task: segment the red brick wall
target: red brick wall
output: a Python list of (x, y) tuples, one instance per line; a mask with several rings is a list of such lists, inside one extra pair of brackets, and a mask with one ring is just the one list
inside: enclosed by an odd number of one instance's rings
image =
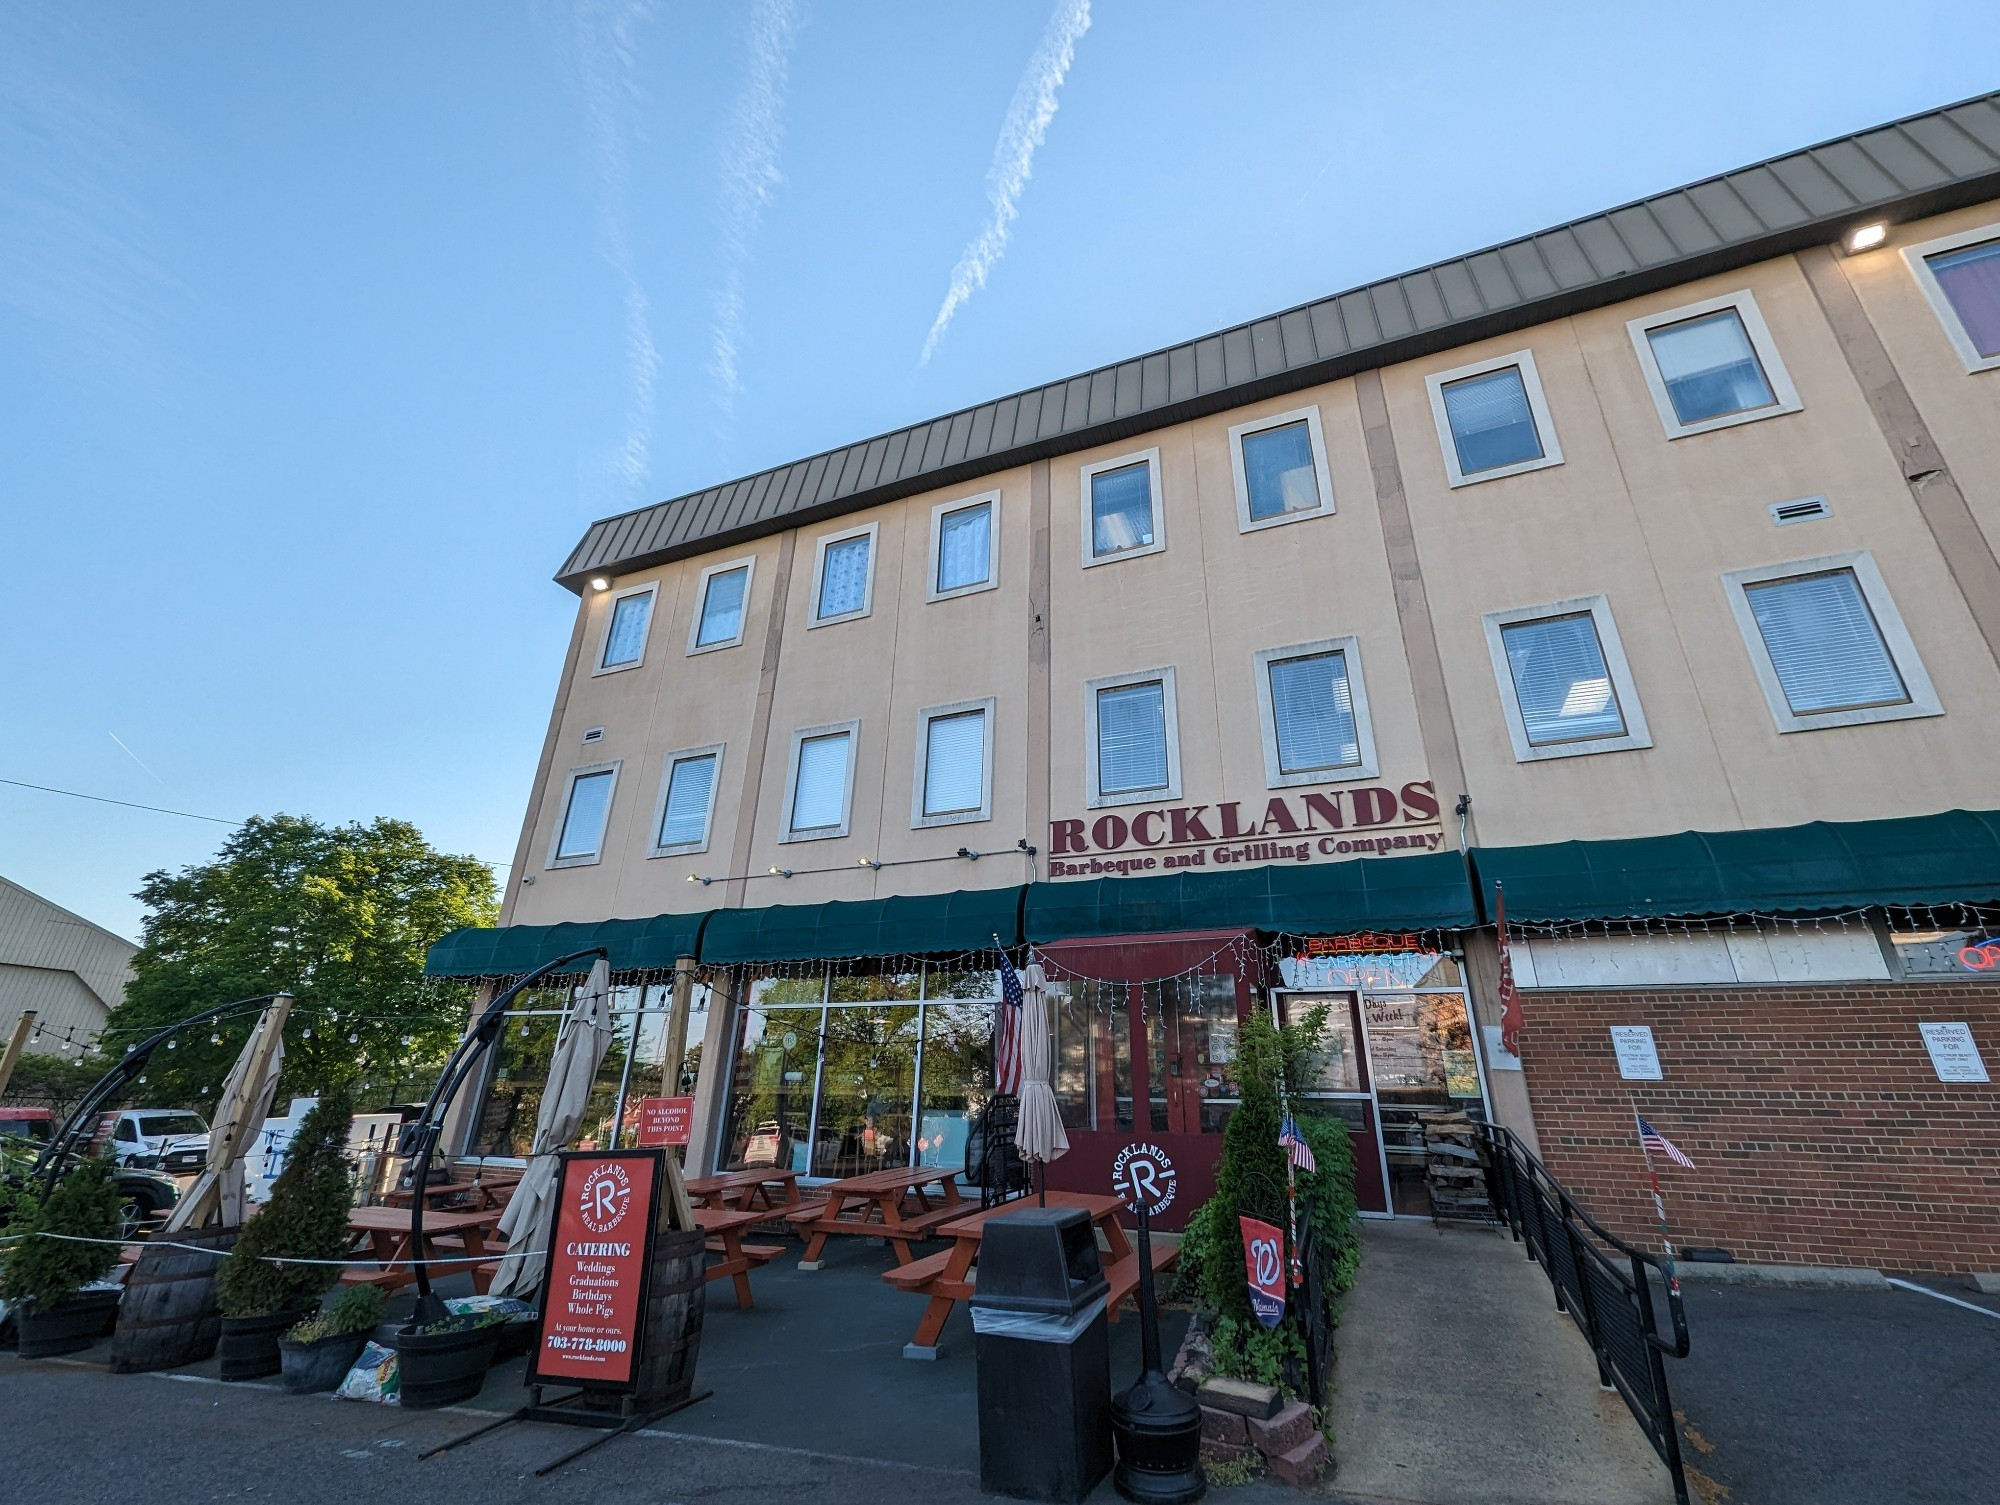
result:
[[(1893, 1271), (2000, 1271), (2000, 983), (1670, 988), (1524, 993), (1523, 1063), (1544, 1161), (1593, 1217), (1633, 1243), (1657, 1248), (1657, 1234), (1632, 1118), (1632, 1104), (1696, 1162), (1692, 1172), (1658, 1158), (1674, 1243), (1724, 1247), (1740, 1261), (1871, 1266)], [(1938, 1081), (1917, 1027), (1919, 1021), (1968, 1021), (1995, 1083), (1949, 1084)], [(1663, 1082), (1625, 1082), (1618, 1076), (1609, 1027), (1650, 1025), (1662, 1060)]]

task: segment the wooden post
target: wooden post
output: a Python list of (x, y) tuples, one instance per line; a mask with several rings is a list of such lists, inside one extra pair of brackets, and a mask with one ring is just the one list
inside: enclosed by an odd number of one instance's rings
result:
[(691, 998), (697, 964), (693, 957), (684, 955), (677, 959), (662, 1063), (661, 1096), (678, 1096), (680, 1079), (686, 1052), (687, 1036), (691, 1013)]
[(0, 1059), (0, 1095), (4, 1093), (17, 1063), (24, 1050), (27, 1039), (38, 1015), (35, 1010), (24, 1010), (17, 1022), (12, 1037)]

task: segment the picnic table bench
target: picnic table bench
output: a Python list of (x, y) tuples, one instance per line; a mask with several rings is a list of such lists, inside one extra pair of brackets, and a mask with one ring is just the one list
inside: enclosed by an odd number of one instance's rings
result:
[(969, 1207), (957, 1189), (957, 1170), (932, 1166), (903, 1167), (870, 1172), (828, 1184), (825, 1203), (800, 1205), (784, 1215), (809, 1240), (798, 1268), (809, 1271), (820, 1269), (826, 1240), (835, 1234), (880, 1237), (892, 1244), (899, 1266), (913, 1262), (910, 1243), (932, 1236), (932, 1230), (965, 1214)]
[[(349, 1252), (357, 1261), (370, 1260), (374, 1263), (349, 1263), (340, 1276), (341, 1285), (376, 1285), (389, 1292), (415, 1282), (409, 1209), (388, 1207), (362, 1207), (349, 1212), (349, 1230), (356, 1235)], [(484, 1295), (490, 1286), (493, 1267), (484, 1262), (498, 1251), (487, 1239), (500, 1220), (499, 1208), (475, 1211), (425, 1212), (423, 1258), (428, 1262), (442, 1264), (445, 1272), (471, 1271), (475, 1290)]]
[(719, 1256), (706, 1270), (706, 1280), (732, 1279), (738, 1310), (749, 1310), (753, 1304), (748, 1273), (784, 1253), (783, 1245), (743, 1243), (743, 1235), (747, 1230), (768, 1219), (761, 1211), (706, 1207), (697, 1207), (693, 1213), (696, 1224), (707, 1236), (706, 1247), (711, 1256)]
[[(939, 1354), (938, 1339), (955, 1303), (975, 1294), (974, 1268), (985, 1226), (994, 1219), (1037, 1203), (1024, 1198), (943, 1223), (937, 1233), (953, 1240), (952, 1247), (884, 1272), (882, 1280), (896, 1288), (930, 1297), (912, 1342), (903, 1349), (906, 1358), (935, 1359)], [(1118, 1196), (1054, 1191), (1046, 1193), (1047, 1206), (1085, 1209), (1104, 1242), (1103, 1267), (1108, 1284), (1107, 1307), (1110, 1321), (1117, 1322), (1123, 1301), (1138, 1289), (1141, 1261), (1117, 1217), (1124, 1205)], [(1178, 1260), (1178, 1246), (1154, 1245), (1151, 1262), (1155, 1271), (1167, 1270)]]
[(687, 1179), (685, 1186), (694, 1205), (746, 1211), (758, 1205), (771, 1210), (796, 1208), (802, 1204), (798, 1185), (799, 1173), (788, 1169), (750, 1169)]
[[(511, 1172), (503, 1175), (486, 1176), (476, 1180), (453, 1179), (431, 1182), (424, 1191), (426, 1209), (487, 1211), (503, 1208), (519, 1184), (522, 1175)], [(396, 1187), (382, 1193), (381, 1201), (384, 1206), (408, 1208), (416, 1198), (414, 1187)]]

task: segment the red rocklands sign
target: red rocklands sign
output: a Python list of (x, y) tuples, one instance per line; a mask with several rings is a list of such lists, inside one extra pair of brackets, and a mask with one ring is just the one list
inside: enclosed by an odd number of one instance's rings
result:
[(1271, 796), (1260, 807), (1253, 802), (1235, 801), (1107, 812), (1097, 816), (1051, 821), (1049, 877), (1124, 875), (1156, 871), (1288, 861), (1301, 862), (1403, 851), (1426, 852), (1441, 849), (1443, 838), (1437, 797), (1431, 781), (1413, 781), (1396, 790), (1379, 786)]

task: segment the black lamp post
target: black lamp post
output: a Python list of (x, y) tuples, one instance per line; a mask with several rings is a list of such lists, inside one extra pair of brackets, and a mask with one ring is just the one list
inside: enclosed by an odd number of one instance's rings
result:
[(521, 977), (494, 999), (448, 1060), (420, 1118), (403, 1127), (396, 1153), (413, 1160), (413, 1188), (410, 1247), (418, 1299), (411, 1325), (423, 1326), (448, 1315), (441, 1299), (432, 1292), (427, 1263), (423, 1256), (423, 1226), (430, 1165), (443, 1125), (443, 1118), (472, 1069), (501, 1032), (508, 1007), (517, 995), (538, 981), (586, 957), (609, 958), (605, 947), (592, 947), (557, 958)]

